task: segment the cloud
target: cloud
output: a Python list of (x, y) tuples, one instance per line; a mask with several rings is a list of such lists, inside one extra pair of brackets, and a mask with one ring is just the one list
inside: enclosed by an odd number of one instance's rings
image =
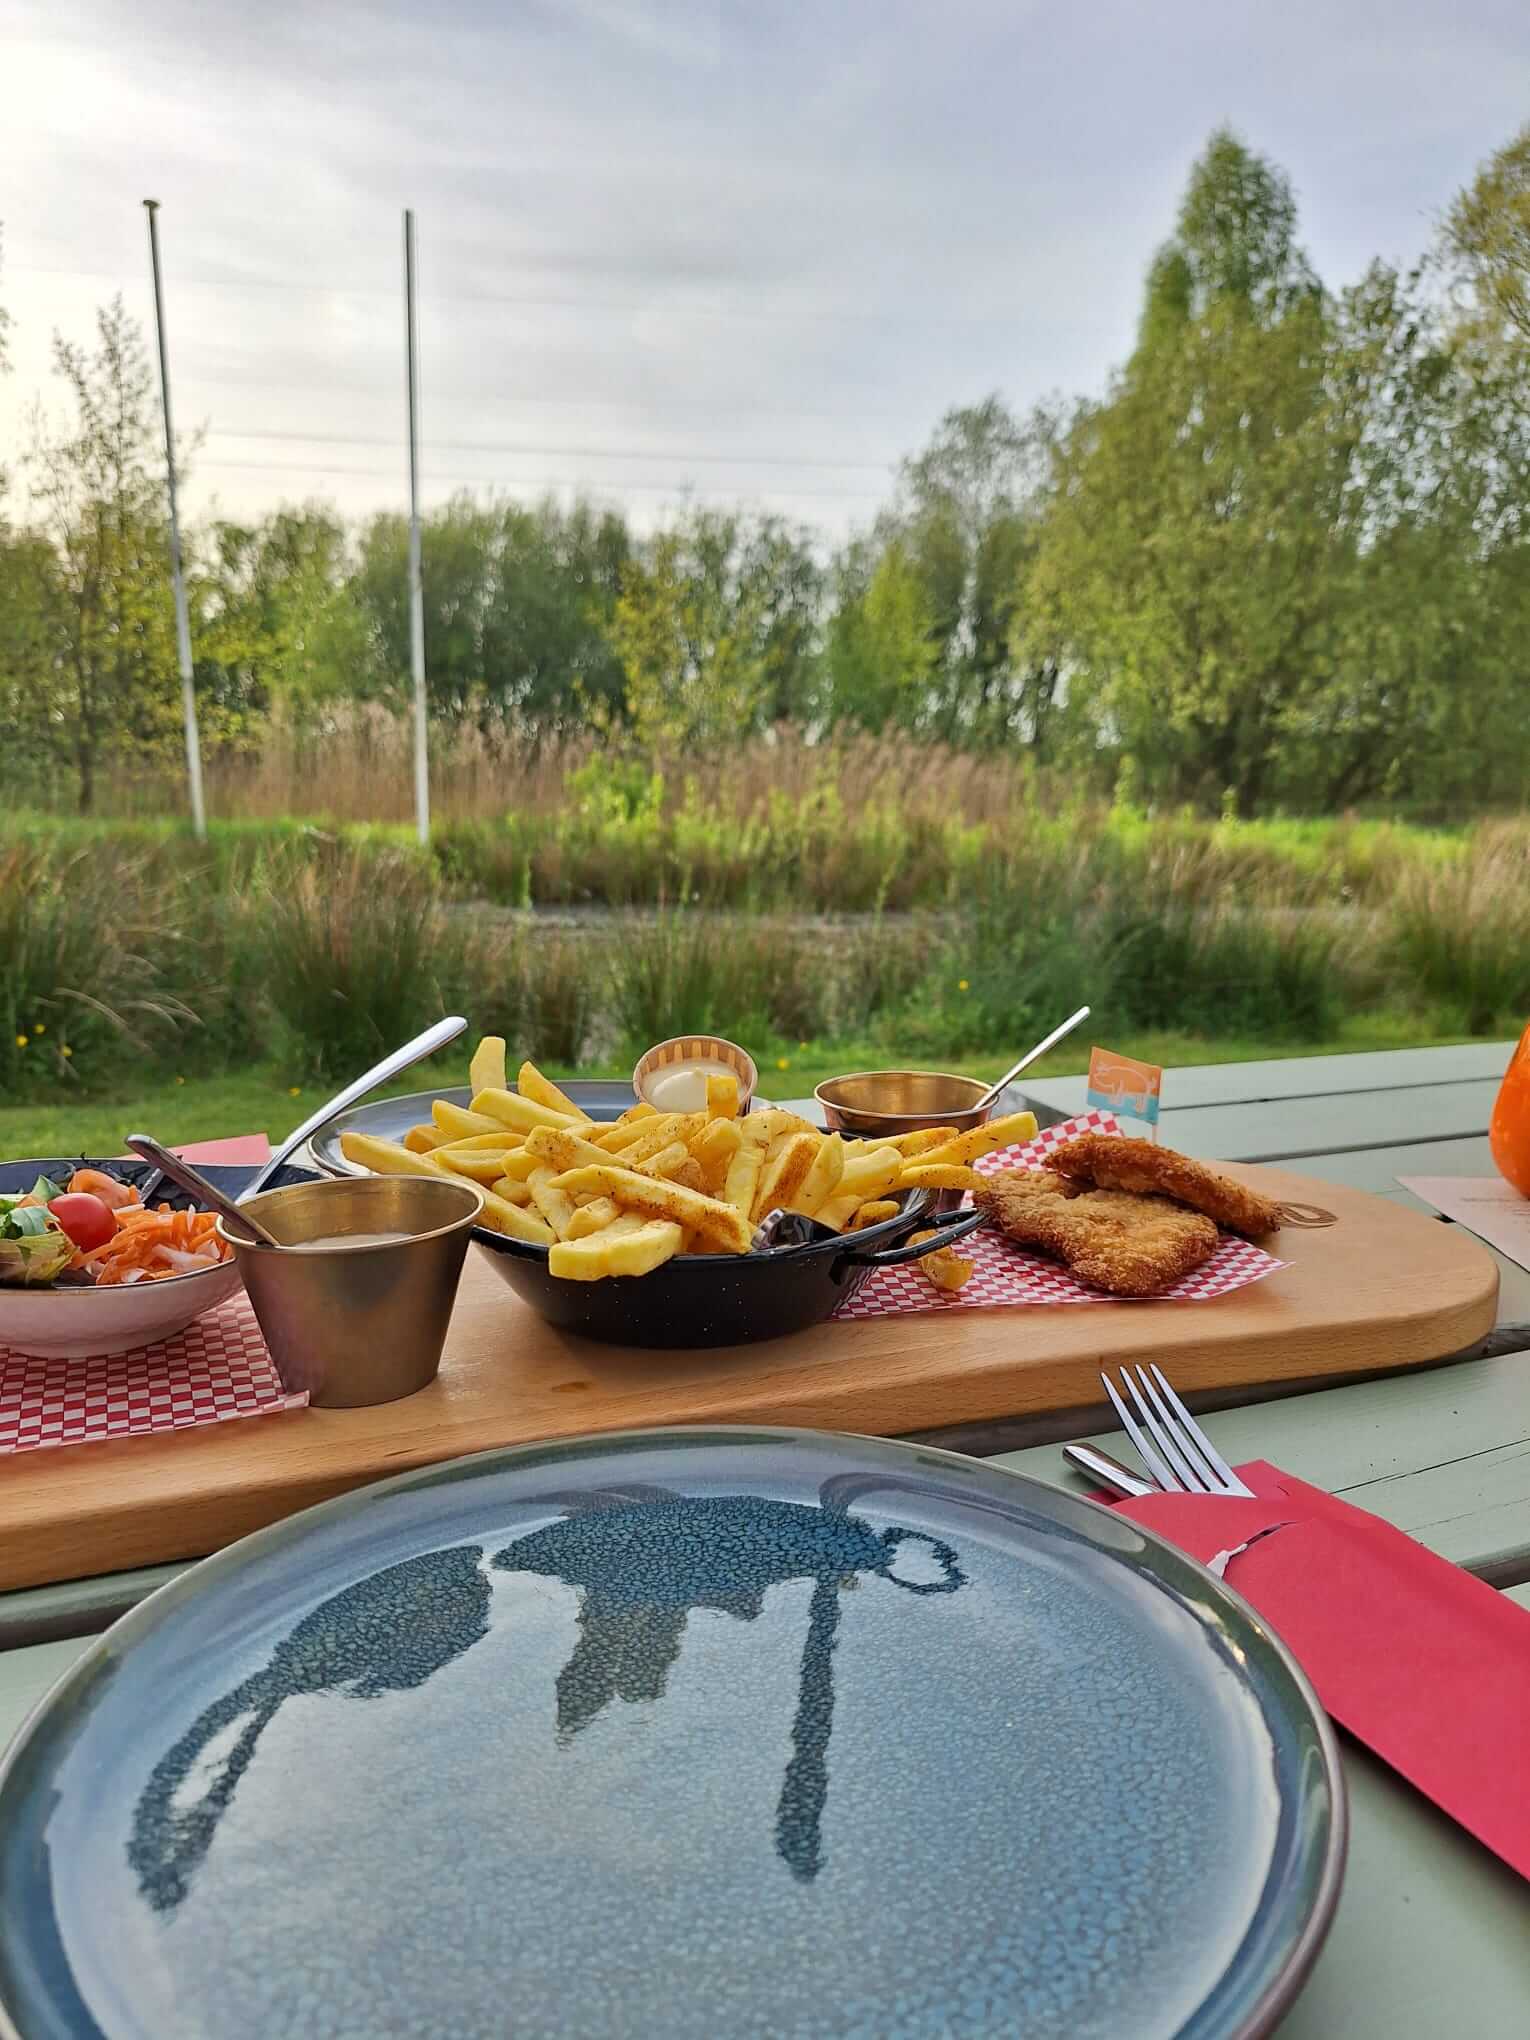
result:
[(10, 39), (4, 300), (15, 315), (16, 372), (0, 390), (0, 465), (8, 458), (24, 402), (46, 378), (49, 330), (85, 331), (93, 305), (119, 286), (139, 317), (150, 316), (140, 197), (160, 198), (177, 413), (212, 429), (189, 497), (250, 513), (285, 497), (330, 493), (351, 511), (399, 500), (403, 462), (399, 210), (413, 204), (419, 221), (425, 462), (431, 489), (588, 485), (650, 519), (679, 488), (753, 497), (837, 531), (871, 516), (897, 457), (921, 444), (944, 408), (997, 388), (1022, 407), (1054, 390), (1093, 390), (1129, 345), (1144, 269), (1209, 128), (1226, 119), (1292, 171), (1318, 266), (1341, 282), (1375, 253), (1406, 260), (1426, 241), (1433, 213), (1530, 104), (1530, 28), (1520, 0), (1461, 0), (1443, 23), (1436, 0), (1269, 7), (1246, 0), (1111, 0), (1067, 12), (1029, 0), (689, 3), (685, 0), (453, 0), (325, 6), (148, 0), (53, 9), (23, 0)]

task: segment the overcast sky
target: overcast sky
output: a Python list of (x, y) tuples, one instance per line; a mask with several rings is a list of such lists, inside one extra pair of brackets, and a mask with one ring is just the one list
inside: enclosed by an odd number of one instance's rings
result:
[(729, 0), (300, 0), (4, 1), (0, 300), (13, 312), (13, 374), (0, 385), (0, 463), (19, 449), (25, 407), (47, 383), (51, 330), (88, 338), (93, 307), (117, 289), (149, 327), (143, 196), (159, 198), (177, 419), (208, 428), (190, 502), (242, 514), (317, 494), (353, 511), (404, 501), (400, 208), (416, 208), (420, 246), (423, 438), (428, 501), (462, 486), (527, 494), (582, 485), (648, 523), (680, 495), (741, 497), (839, 532), (874, 513), (898, 457), (921, 444), (945, 408), (998, 389), (1018, 408), (1054, 391), (1094, 391), (1129, 344), (1143, 272), (1209, 130), (1224, 120), (1289, 171), (1299, 194), (1304, 238), (1327, 281), (1345, 282), (1375, 254), (1406, 261), (1475, 164), (1530, 116), (1530, 0)]

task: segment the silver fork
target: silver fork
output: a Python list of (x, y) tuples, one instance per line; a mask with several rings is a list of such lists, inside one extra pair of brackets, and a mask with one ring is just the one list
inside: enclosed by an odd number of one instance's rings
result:
[(1242, 1481), (1197, 1424), (1156, 1364), (1149, 1369), (1121, 1367), (1121, 1381), (1138, 1414), (1135, 1418), (1107, 1374), (1100, 1377), (1116, 1413), (1152, 1478), (1163, 1490), (1253, 1498), (1253, 1491)]

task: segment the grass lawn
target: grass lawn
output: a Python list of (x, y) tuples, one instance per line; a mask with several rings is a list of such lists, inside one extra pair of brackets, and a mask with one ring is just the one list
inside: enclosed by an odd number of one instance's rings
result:
[[(288, 1072), (266, 1065), (214, 1077), (160, 1078), (136, 1086), (127, 1075), (117, 1093), (0, 1105), (0, 1161), (40, 1156), (121, 1154), (124, 1134), (143, 1130), (172, 1145), (264, 1130), (275, 1140), (317, 1108), (330, 1091), (312, 1082), (294, 1087)], [(1239, 1039), (1206, 1040), (1172, 1034), (1110, 1036), (1111, 1048), (1166, 1067), (1421, 1046), (1464, 1038), (1432, 1035), (1399, 1018), (1379, 1014), (1347, 1023), (1338, 1038), (1307, 1044)], [(886, 1066), (887, 1058), (853, 1042), (810, 1047), (789, 1059), (785, 1070), (768, 1064), (760, 1073), (763, 1092), (777, 1098), (807, 1096), (819, 1082), (852, 1069)], [(464, 1038), (460, 1053), (418, 1066), (389, 1090), (396, 1094), (465, 1084), (468, 1049)], [(1080, 1072), (1088, 1065), (1088, 1024), (1076, 1039), (1044, 1059), (1031, 1074), (1055, 1076)], [(949, 1067), (960, 1073), (991, 1079), (1003, 1073), (1004, 1056), (957, 1059)], [(610, 1063), (581, 1070), (582, 1075), (627, 1076), (631, 1067)], [(1172, 1103), (1172, 1080), (1166, 1077), (1166, 1096)]]

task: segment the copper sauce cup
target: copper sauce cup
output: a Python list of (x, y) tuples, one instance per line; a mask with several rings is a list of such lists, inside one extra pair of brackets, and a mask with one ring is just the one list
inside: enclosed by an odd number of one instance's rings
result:
[(948, 1126), (964, 1132), (985, 1122), (992, 1116), (993, 1104), (979, 1109), (978, 1103), (990, 1086), (981, 1080), (934, 1072), (897, 1070), (850, 1074), (821, 1083), (814, 1092), (829, 1129), (861, 1138), (889, 1138), (926, 1128)]

